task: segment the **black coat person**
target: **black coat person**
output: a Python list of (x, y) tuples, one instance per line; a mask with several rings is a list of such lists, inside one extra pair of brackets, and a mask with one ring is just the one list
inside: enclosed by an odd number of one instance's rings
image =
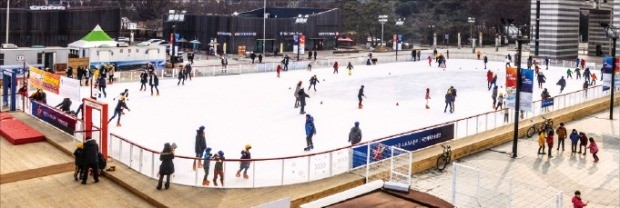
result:
[(149, 82), (150, 87), (151, 91), (151, 97), (153, 94), (153, 88), (154, 86), (157, 92), (157, 95), (159, 95), (158, 84), (159, 86), (159, 80), (156, 74), (153, 73), (150, 77)]
[(306, 97), (311, 97), (307, 94), (306, 94), (303, 88), (301, 88), (298, 93), (298, 97), (300, 104), (301, 108), (300, 109), (300, 114), (305, 114), (306, 112), (305, 113), (304, 109), (306, 105)]
[(164, 176), (166, 176), (166, 178), (165, 189), (169, 189), (170, 185), (170, 175), (174, 173), (175, 172), (174, 163), (173, 165), (174, 154), (174, 150), (172, 146), (168, 143), (164, 143), (164, 148), (161, 154), (160, 153), (160, 158), (161, 164), (159, 168), (159, 178), (158, 183), (156, 187), (159, 190), (161, 190)]
[(94, 140), (90, 137), (86, 137), (86, 142), (84, 143), (83, 152), (83, 160), (82, 160), (84, 165), (83, 170), (82, 180), (82, 184), (86, 184), (87, 179), (88, 175), (89, 169), (91, 169), (95, 183), (99, 183), (99, 177), (98, 179), (99, 173), (99, 160), (98, 155), (99, 151), (99, 147), (95, 140)]
[(349, 135), (349, 139), (348, 141), (352, 144), (350, 145), (354, 145), (360, 142), (362, 138), (362, 133), (360, 128), (359, 127), (359, 122), (355, 122), (355, 126), (351, 128)]
[(69, 98), (64, 98), (62, 102), (54, 107), (56, 107), (56, 108), (60, 107), (60, 109), (64, 112), (68, 112), (72, 111), (70, 109), (72, 102)]
[(563, 76), (562, 76), (560, 80), (556, 83), (556, 85), (560, 85), (560, 92), (561, 94), (564, 89), (566, 85), (566, 81)]
[(262, 63), (263, 56), (264, 55), (260, 54), (258, 56), (259, 63)]
[(315, 61), (317, 58), (317, 53), (316, 48), (313, 53), (313, 57)]
[(67, 77), (72, 78), (73, 78), (73, 76), (74, 72), (73, 67), (68, 67), (67, 73)]

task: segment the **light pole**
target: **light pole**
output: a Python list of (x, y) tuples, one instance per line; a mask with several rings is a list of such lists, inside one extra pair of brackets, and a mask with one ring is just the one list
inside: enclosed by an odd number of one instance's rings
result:
[(510, 31), (508, 35), (509, 36), (517, 40), (517, 56), (515, 57), (517, 70), (516, 71), (516, 83), (515, 106), (514, 126), (513, 135), (513, 143), (512, 152), (513, 150), (512, 158), (517, 158), (518, 133), (518, 129), (520, 106), (520, 90), (522, 79), (521, 72), (522, 44), (529, 41), (529, 36), (522, 36), (519, 30), (515, 31)]
[(379, 15), (379, 21), (381, 25), (381, 37), (380, 42), (381, 40), (381, 45), (383, 45), (384, 37), (384, 24), (388, 22), (388, 15)]
[(266, 20), (267, 16), (266, 11), (266, 0), (264, 0), (263, 15), (263, 33), (262, 50), (262, 54), (265, 55), (266, 35)]
[[(295, 21), (295, 25), (299, 24), (303, 24), (307, 23), (307, 21), (309, 17), (309, 15), (304, 15), (300, 14), (296, 17)], [(301, 38), (300, 32), (297, 32), (297, 61), (301, 60), (300, 59)], [(299, 31), (299, 27), (298, 26), (297, 31)]]
[(473, 17), (468, 17), (468, 23), (470, 23), (470, 40), (472, 43), (472, 53), (475, 53), (475, 40), (473, 36), (473, 26), (475, 23), (475, 18)]
[(433, 45), (433, 31), (435, 27), (435, 25), (430, 25), (428, 26), (429, 30), (429, 47), (432, 47)]
[(173, 33), (172, 34), (172, 41), (171, 46), (172, 44), (171, 55), (171, 62), (174, 66), (176, 59), (176, 55), (175, 51), (176, 45), (176, 36), (175, 38), (176, 32), (176, 23), (179, 22), (183, 22), (185, 17), (186, 11), (184, 10), (169, 10), (168, 15), (167, 22), (172, 22)]
[(8, 44), (9, 42), (9, 22), (10, 24), (9, 20), (10, 14), (9, 16), (10, 8), (10, 0), (7, 0), (6, 17), (6, 22), (5, 39), (5, 43)]
[(400, 49), (398, 49), (401, 36), (399, 36), (398, 32), (398, 28), (404, 24), (404, 22), (405, 18), (400, 18), (396, 20), (396, 24), (397, 32), (396, 31), (397, 38), (395, 42), (396, 46), (395, 45), (396, 55), (396, 62), (398, 59), (398, 50)]
[(613, 120), (614, 97), (615, 87), (615, 71), (616, 65), (615, 61), (616, 55), (616, 45), (618, 37), (618, 32), (616, 32), (618, 28), (613, 28), (607, 23), (601, 23), (601, 25), (604, 29), (605, 34), (607, 38), (611, 38), (613, 41), (612, 52), (612, 56), (611, 77), (611, 92), (610, 107), (610, 111), (609, 120)]
[(233, 12), (231, 16), (232, 16), (231, 21), (231, 49), (231, 53), (234, 53), (235, 48), (235, 44), (234, 39), (236, 30), (235, 25), (236, 27), (235, 23), (234, 25), (236, 17), (240, 14), (237, 12)]

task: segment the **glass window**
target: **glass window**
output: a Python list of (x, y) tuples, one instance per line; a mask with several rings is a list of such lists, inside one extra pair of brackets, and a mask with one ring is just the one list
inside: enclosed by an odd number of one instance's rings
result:
[(42, 64), (43, 62), (43, 53), (37, 53), (37, 64)]
[(4, 57), (5, 55), (4, 54), (0, 54), (0, 65), (4, 65)]

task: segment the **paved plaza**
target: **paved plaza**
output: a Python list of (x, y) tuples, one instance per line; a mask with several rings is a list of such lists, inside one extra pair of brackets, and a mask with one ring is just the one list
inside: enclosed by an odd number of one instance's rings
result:
[[(607, 110), (570, 123), (565, 125), (569, 133), (573, 129), (584, 132), (598, 143), (600, 161), (594, 164), (592, 156), (589, 152), (585, 155), (572, 154), (570, 150), (570, 142), (568, 138), (565, 151), (557, 150), (557, 138), (552, 154), (553, 158), (537, 154), (538, 146), (537, 138), (519, 138), (518, 159), (512, 159), (509, 155), (512, 150), (512, 142), (460, 159), (456, 163), (479, 169), (483, 174), (481, 181), (495, 181), (495, 183), (486, 185), (485, 195), (509, 190), (504, 186), (508, 183), (508, 178), (512, 178), (513, 187), (512, 191), (513, 197), (512, 207), (536, 207), (553, 198), (555, 193), (563, 191), (563, 207), (572, 207), (571, 199), (575, 190), (580, 190), (584, 201), (590, 201), (589, 207), (620, 207), (620, 183), (619, 178), (620, 156), (620, 123), (618, 119), (619, 107), (614, 108), (615, 120), (609, 121), (609, 111)], [(451, 202), (452, 198), (452, 167), (450, 166), (442, 172), (433, 169), (414, 175), (412, 184), (414, 189), (429, 193)], [(464, 180), (467, 170), (458, 169), (456, 180)], [(476, 184), (469, 184), (468, 190), (475, 191)], [(491, 204), (492, 207), (499, 207), (503, 204)]]

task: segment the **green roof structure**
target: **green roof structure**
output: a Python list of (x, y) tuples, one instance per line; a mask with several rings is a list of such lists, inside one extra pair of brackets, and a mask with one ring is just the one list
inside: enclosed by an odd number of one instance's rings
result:
[(68, 47), (73, 48), (95, 48), (104, 46), (116, 46), (116, 41), (106, 34), (98, 24), (94, 29), (81, 39), (72, 43), (68, 44)]
[(93, 30), (81, 39), (82, 40), (91, 42), (100, 41), (115, 41), (107, 35), (98, 24)]

